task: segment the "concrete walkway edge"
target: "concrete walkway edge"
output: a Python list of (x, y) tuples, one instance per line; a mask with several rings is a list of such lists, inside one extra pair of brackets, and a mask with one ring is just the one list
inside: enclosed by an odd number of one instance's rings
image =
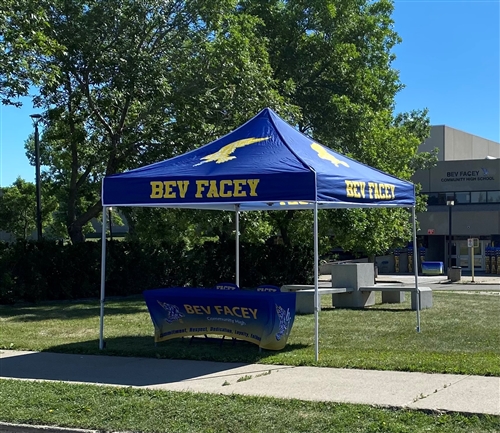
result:
[[(409, 372), (344, 369), (320, 367), (300, 367), (271, 365), (124, 357), (1, 350), (0, 355), (0, 377), (8, 379), (61, 381), (77, 383), (135, 387), (171, 391), (210, 393), (230, 395), (234, 394), (304, 400), (362, 404), (386, 407), (405, 408), (443, 412), (500, 415), (500, 378), (464, 375), (416, 373)], [(252, 376), (249, 380), (237, 381), (244, 376)]]

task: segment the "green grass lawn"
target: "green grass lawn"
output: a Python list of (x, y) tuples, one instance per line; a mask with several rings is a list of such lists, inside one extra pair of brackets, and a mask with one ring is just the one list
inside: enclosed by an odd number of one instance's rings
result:
[[(265, 351), (259, 354), (257, 346), (227, 339), (221, 344), (201, 338), (190, 344), (187, 338), (161, 343), (155, 347), (153, 341), (153, 327), (145, 304), (141, 297), (110, 300), (106, 303), (105, 336), (107, 347), (102, 353), (98, 348), (99, 306), (97, 301), (64, 302), (0, 307), (0, 348), (9, 349), (193, 359), (357, 368), (390, 369), (429, 372), (443, 372), (500, 376), (500, 324), (498, 320), (500, 309), (500, 295), (434, 292), (434, 307), (421, 313), (422, 333), (415, 333), (416, 313), (410, 310), (410, 301), (400, 305), (377, 305), (364, 310), (332, 309), (325, 300), (320, 315), (320, 364), (314, 361), (314, 315), (297, 315), (286, 349), (277, 352)], [(230, 432), (235, 433), (280, 432), (398, 432), (483, 433), (500, 431), (500, 417), (457, 414), (435, 414), (412, 410), (394, 410), (360, 405), (310, 402), (232, 395), (197, 394), (47, 382), (0, 380), (0, 420), (15, 423), (87, 428), (103, 431), (178, 432)]]
[(500, 417), (490, 416), (469, 416), (461, 414), (432, 414), (410, 410), (392, 410), (361, 405), (309, 402), (233, 395), (197, 394), (61, 383), (0, 380), (0, 420), (25, 424), (52, 425), (93, 429), (101, 431), (200, 433), (251, 433), (256, 432), (293, 433), (297, 432), (320, 433), (328, 432), (345, 433), (365, 432), (370, 433), (417, 433), (421, 432), (458, 433), (490, 433), (500, 431)]
[[(155, 348), (153, 340), (153, 326), (143, 299), (139, 297), (109, 300), (106, 305), (104, 334), (107, 346), (103, 353), (114, 355), (243, 362), (295, 365), (314, 365), (336, 367), (486, 375), (500, 376), (500, 320), (500, 296), (496, 294), (434, 292), (434, 307), (421, 312), (421, 333), (416, 332), (416, 313), (410, 310), (410, 300), (403, 304), (381, 304), (362, 310), (329, 308), (324, 296), (324, 307), (320, 314), (320, 361), (316, 364), (314, 354), (314, 315), (297, 315), (286, 349), (279, 351), (259, 351), (257, 346), (242, 342), (233, 343), (228, 339), (220, 345), (200, 338), (190, 345), (188, 338), (159, 343)], [(77, 301), (0, 307), (0, 348), (10, 349), (98, 354), (99, 308), (98, 301)]]

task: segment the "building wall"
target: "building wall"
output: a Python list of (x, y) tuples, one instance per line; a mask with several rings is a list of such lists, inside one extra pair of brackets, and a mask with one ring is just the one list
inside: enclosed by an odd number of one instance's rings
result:
[[(441, 125), (431, 127), (431, 136), (420, 146), (419, 151), (432, 151), (435, 147), (439, 149), (437, 165), (431, 169), (418, 171), (413, 178), (413, 182), (421, 184), (423, 192), (429, 194), (427, 212), (417, 213), (419, 225), (418, 237), (419, 243), (427, 247), (426, 260), (442, 261), (452, 266), (456, 264), (471, 266), (469, 261), (463, 257), (463, 253), (457, 254), (459, 250), (463, 251), (463, 245), (467, 238), (478, 238), (482, 244), (480, 249), (483, 258), (474, 261), (481, 271), (484, 267), (484, 246), (491, 245), (500, 246), (500, 144), (445, 126)], [(455, 204), (450, 207), (446, 205), (447, 199), (453, 199)], [(452, 241), (448, 240), (451, 228)], [(451, 256), (447, 255), (451, 250)]]
[(483, 159), (479, 160), (439, 161), (436, 166), (428, 170), (424, 170), (419, 173), (418, 179), (422, 180), (422, 187), (424, 191), (441, 192), (446, 192), (500, 190), (500, 160)]
[(444, 160), (444, 149), (445, 125), (438, 125), (436, 126), (431, 126), (430, 134), (429, 138), (422, 143), (419, 147), (419, 152), (431, 152), (436, 148), (439, 150), (438, 155), (438, 160)]
[(444, 129), (444, 153), (444, 161), (459, 160), (467, 160), (484, 159), (488, 157), (500, 158), (500, 144), (462, 131), (445, 126)]
[(430, 137), (420, 145), (419, 151), (424, 152), (429, 152), (437, 148), (439, 149), (438, 157), (439, 161), (466, 160), (484, 159), (488, 157), (500, 158), (500, 144), (496, 142), (489, 140), (443, 125), (431, 126)]
[[(446, 203), (446, 197), (453, 198), (455, 203), (451, 211), (453, 216), (452, 227), (452, 235), (476, 237), (500, 234), (500, 202), (472, 203), (472, 198), (488, 194), (497, 195), (496, 191), (500, 192), (500, 160), (482, 159), (484, 160), (448, 161), (441, 161), (431, 169), (419, 171), (414, 177), (414, 181), (421, 183), (423, 192), (429, 195), (427, 212), (417, 214), (420, 225), (420, 234), (428, 234), (428, 231), (432, 231), (433, 235), (447, 235), (449, 231), (449, 209)], [(465, 202), (461, 203), (461, 196), (471, 197), (471, 203)]]
[(14, 242), (15, 240), (14, 236), (10, 233), (8, 233), (4, 231), (0, 231), (0, 241), (10, 242)]
[[(492, 210), (476, 210), (481, 205), (467, 207), (458, 205), (452, 207), (451, 211), (452, 225), (452, 235), (463, 237), (489, 237), (495, 234), (500, 234), (500, 203), (496, 209), (490, 208)], [(448, 206), (433, 206), (429, 208), (428, 212), (418, 213), (417, 217), (420, 229), (418, 233), (420, 235), (436, 236), (449, 234), (449, 213), (450, 211)]]

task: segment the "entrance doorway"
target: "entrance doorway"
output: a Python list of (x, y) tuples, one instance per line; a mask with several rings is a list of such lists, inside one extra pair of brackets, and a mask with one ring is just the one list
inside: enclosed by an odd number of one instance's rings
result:
[(470, 261), (471, 263), (470, 254), (471, 249), (473, 253), (474, 270), (483, 271), (485, 264), (485, 249), (489, 241), (481, 240), (480, 239), (479, 244), (477, 247), (470, 249), (467, 245), (467, 240), (458, 240), (454, 242), (455, 246), (452, 257), (452, 261), (456, 263), (456, 265), (467, 271), (471, 271)]

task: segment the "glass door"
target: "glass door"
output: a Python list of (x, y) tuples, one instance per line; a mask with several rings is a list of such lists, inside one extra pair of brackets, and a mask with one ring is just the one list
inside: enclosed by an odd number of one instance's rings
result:
[(477, 247), (470, 249), (467, 245), (467, 240), (456, 241), (456, 248), (455, 250), (457, 254), (451, 257), (456, 259), (457, 266), (461, 266), (465, 270), (471, 271), (471, 265), (470, 267), (471, 257), (471, 249), (473, 256), (474, 269), (479, 271), (484, 270), (484, 256), (486, 241), (479, 241), (479, 245)]

